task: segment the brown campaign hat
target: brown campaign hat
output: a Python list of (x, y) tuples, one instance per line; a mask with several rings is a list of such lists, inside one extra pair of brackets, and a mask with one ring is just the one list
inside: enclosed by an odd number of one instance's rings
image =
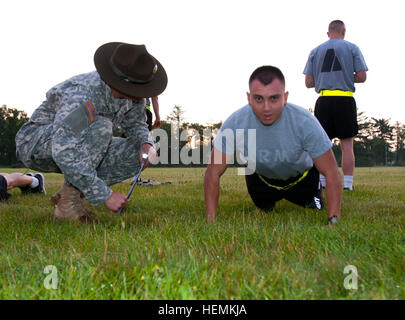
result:
[(151, 55), (147, 51), (145, 45), (137, 45), (118, 42), (111, 42), (100, 46), (96, 51), (94, 57), (94, 62), (97, 70), (101, 78), (111, 87), (126, 95), (133, 97), (139, 97), (143, 98), (156, 96), (162, 93), (165, 89), (167, 85), (167, 75), (162, 65)]

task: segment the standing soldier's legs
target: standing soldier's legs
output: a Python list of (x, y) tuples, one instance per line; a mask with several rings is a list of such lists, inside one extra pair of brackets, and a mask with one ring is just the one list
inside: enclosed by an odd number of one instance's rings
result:
[(347, 190), (353, 190), (353, 179), (355, 164), (355, 157), (353, 148), (353, 144), (354, 138), (349, 138), (345, 139), (340, 139), (340, 143), (342, 154), (341, 164), (343, 173), (344, 175), (344, 189)]
[(355, 158), (354, 151), (353, 147), (354, 139), (358, 132), (357, 111), (356, 103), (354, 98), (348, 97), (341, 97), (339, 104), (339, 116), (336, 117), (339, 124), (340, 124), (340, 128), (337, 134), (338, 139), (339, 137), (342, 154), (342, 158), (341, 163), (342, 169), (344, 176), (344, 189), (349, 190), (353, 190), (353, 179), (355, 164)]
[(342, 157), (341, 164), (344, 175), (353, 175), (354, 171), (355, 162), (355, 158), (353, 148), (353, 142), (354, 138), (349, 138), (345, 139), (341, 139), (340, 142), (342, 153)]
[[(316, 103), (315, 110), (315, 115), (328, 135), (330, 139), (339, 138), (341, 147), (342, 155), (341, 164), (344, 175), (344, 188), (346, 189), (353, 190), (353, 178), (355, 163), (355, 157), (353, 147), (353, 141), (358, 132), (357, 113), (357, 109), (355, 99), (352, 97), (340, 97), (333, 96), (329, 97), (319, 97)], [(321, 175), (320, 177), (323, 188), (326, 186), (325, 178)]]
[(152, 131), (153, 127), (152, 122), (153, 124), (153, 115), (151, 111), (147, 109), (145, 109), (146, 114), (147, 118), (146, 122), (147, 122), (149, 132), (150, 131)]

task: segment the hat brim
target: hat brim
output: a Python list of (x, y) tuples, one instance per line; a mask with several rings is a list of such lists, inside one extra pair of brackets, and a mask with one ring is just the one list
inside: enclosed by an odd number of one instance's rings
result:
[(137, 97), (144, 98), (157, 96), (165, 90), (168, 80), (165, 70), (158, 60), (152, 56), (156, 61), (158, 68), (152, 80), (145, 84), (127, 83), (114, 73), (110, 64), (110, 58), (118, 45), (122, 44), (122, 42), (110, 42), (112, 43), (107, 43), (98, 48), (94, 55), (94, 61), (96, 69), (100, 76), (108, 85), (126, 95), (133, 97)]

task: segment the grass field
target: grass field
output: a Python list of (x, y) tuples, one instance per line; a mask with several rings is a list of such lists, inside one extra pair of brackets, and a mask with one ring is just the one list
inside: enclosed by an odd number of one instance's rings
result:
[[(243, 177), (236, 175), (235, 169), (229, 169), (222, 178), (220, 203), (217, 221), (210, 225), (206, 223), (203, 190), (204, 169), (166, 169), (152, 168), (144, 172), (143, 177), (172, 182), (170, 186), (135, 187), (129, 206), (121, 218), (113, 215), (103, 206), (96, 207), (100, 222), (87, 225), (69, 222), (54, 222), (50, 197), (63, 183), (63, 175), (45, 174), (48, 195), (21, 195), (19, 188), (12, 190), (13, 197), (5, 203), (0, 203), (0, 299), (405, 299), (405, 168), (356, 168), (355, 192), (343, 192), (342, 218), (338, 225), (332, 227), (326, 226), (326, 209), (319, 212), (301, 208), (284, 200), (278, 203), (273, 213), (267, 214), (256, 209), (248, 196)], [(344, 279), (354, 273), (343, 273), (347, 265), (356, 266), (358, 274), (358, 290), (345, 290)], [(46, 289), (44, 283), (56, 285), (56, 281), (48, 281), (52, 273), (43, 273), (47, 265), (56, 266), (57, 289)], [(130, 186), (129, 180), (112, 188), (126, 194)], [(10, 169), (0, 169), (0, 172), (14, 172)]]

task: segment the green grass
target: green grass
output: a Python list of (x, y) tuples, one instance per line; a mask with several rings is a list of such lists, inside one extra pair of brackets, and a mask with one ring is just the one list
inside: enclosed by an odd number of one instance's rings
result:
[[(144, 172), (142, 177), (173, 182), (169, 185), (135, 188), (129, 206), (121, 218), (111, 214), (103, 205), (95, 208), (99, 216), (99, 223), (84, 225), (74, 222), (53, 221), (53, 208), (48, 198), (63, 184), (63, 175), (45, 174), (48, 195), (21, 195), (19, 188), (12, 190), (13, 198), (0, 204), (0, 299), (405, 299), (405, 168), (356, 168), (355, 192), (343, 192), (342, 220), (333, 228), (326, 225), (326, 210), (319, 212), (302, 208), (283, 200), (277, 204), (274, 212), (267, 214), (256, 209), (248, 196), (243, 177), (236, 175), (235, 169), (228, 169), (221, 181), (221, 195), (217, 221), (213, 224), (206, 224), (203, 189), (204, 169), (166, 169), (152, 168)], [(358, 268), (358, 290), (346, 290), (344, 286), (344, 267), (351, 264)], [(58, 273), (58, 289), (44, 289), (44, 279), (49, 276), (43, 272), (46, 265), (55, 265)], [(112, 188), (126, 194), (130, 186), (129, 180)], [(16, 171), (9, 169), (0, 169), (3, 173)]]

